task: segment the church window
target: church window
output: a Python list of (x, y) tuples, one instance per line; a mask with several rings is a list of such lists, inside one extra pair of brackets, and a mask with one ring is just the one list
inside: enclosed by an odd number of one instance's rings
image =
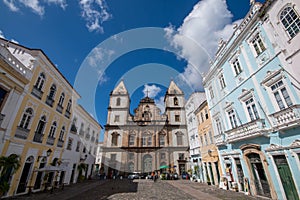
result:
[(176, 97), (174, 97), (174, 105), (177, 106), (178, 104), (178, 98)]
[(180, 115), (175, 115), (175, 122), (180, 122)]
[(116, 101), (116, 106), (120, 106), (121, 102), (121, 100), (119, 96)]
[(117, 133), (113, 133), (112, 136), (112, 143), (111, 141), (112, 145), (113, 146), (117, 146), (118, 144), (118, 134)]
[(133, 135), (129, 135), (129, 144), (130, 146), (134, 145), (135, 140), (135, 136)]
[(300, 19), (298, 13), (291, 7), (289, 6), (284, 9), (283, 10), (280, 15), (280, 20), (284, 27), (286, 32), (289, 34), (290, 38), (292, 38), (299, 32), (300, 28)]
[(115, 115), (114, 122), (119, 122), (120, 120), (120, 116), (119, 115)]
[(164, 135), (160, 135), (159, 138), (159, 142), (160, 146), (164, 146), (165, 144), (165, 136)]

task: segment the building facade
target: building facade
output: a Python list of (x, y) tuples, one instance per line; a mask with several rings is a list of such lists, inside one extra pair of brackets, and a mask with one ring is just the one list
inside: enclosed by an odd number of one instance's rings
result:
[(142, 172), (147, 173), (164, 168), (164, 170), (176, 171), (180, 173), (187, 170), (188, 150), (188, 143), (184, 105), (184, 94), (172, 80), (170, 84), (165, 96), (165, 113), (161, 114), (159, 109), (155, 104), (153, 99), (146, 97), (141, 100), (133, 115), (129, 111), (130, 101), (128, 92), (122, 80), (113, 91), (110, 96), (110, 101), (108, 109), (107, 123), (105, 127), (105, 131), (103, 149), (103, 156), (104, 170), (108, 177), (112, 177), (116, 175), (125, 175), (130, 172)]
[(194, 92), (194, 94), (193, 92), (187, 101), (186, 100), (185, 108), (187, 123), (187, 129), (189, 141), (190, 166), (190, 167), (193, 171), (194, 178), (203, 181), (203, 176), (201, 172), (201, 164), (202, 162), (200, 150), (200, 139), (198, 133), (198, 120), (195, 113), (196, 110), (203, 101), (205, 101), (206, 97), (204, 92)]
[(200, 146), (201, 158), (200, 172), (201, 170), (202, 177), (201, 181), (209, 184), (218, 186), (220, 181), (220, 166), (217, 146), (215, 145), (214, 138), (214, 132), (213, 130), (211, 118), (207, 102), (205, 99), (199, 106), (195, 111), (195, 114), (198, 120), (197, 134), (200, 141)]
[(299, 26), (300, 22), (299, 15), (299, 1), (275, 1), (267, 1), (263, 4), (253, 1), (251, 9), (239, 26), (237, 26), (231, 38), (227, 41), (220, 41), (220, 45), (214, 61), (204, 80), (204, 85), (207, 96), (209, 108), (212, 116), (215, 139), (218, 148), (222, 174), (229, 182), (230, 187), (237, 187), (239, 191), (256, 196), (263, 196), (274, 199), (299, 199), (300, 186), (299, 181), (299, 134), (299, 105), (300, 99), (299, 86), (299, 70), (296, 62), (299, 56)]
[[(68, 184), (75, 183), (83, 179), (87, 179), (90, 177), (95, 175), (96, 168), (95, 164), (100, 131), (102, 130), (102, 126), (81, 106), (77, 104), (73, 108), (73, 119), (71, 124), (70, 131), (67, 137), (65, 148), (64, 152), (62, 156), (62, 160), (65, 168), (66, 177), (64, 179), (64, 183)], [(85, 169), (81, 171), (79, 169), (81, 164), (85, 164)]]

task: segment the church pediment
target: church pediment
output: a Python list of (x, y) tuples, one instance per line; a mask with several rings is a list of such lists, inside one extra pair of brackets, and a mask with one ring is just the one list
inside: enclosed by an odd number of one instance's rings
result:
[(114, 95), (121, 94), (127, 94), (128, 93), (124, 83), (122, 80), (115, 88), (112, 92), (112, 94), (116, 94)]

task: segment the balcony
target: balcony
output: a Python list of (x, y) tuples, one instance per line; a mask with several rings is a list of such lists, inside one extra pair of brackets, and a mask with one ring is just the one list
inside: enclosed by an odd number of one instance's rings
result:
[(0, 114), (0, 128), (1, 126), (1, 125), (4, 119), (5, 115), (4, 114)]
[(258, 119), (245, 124), (244, 124), (236, 128), (226, 131), (225, 133), (227, 136), (227, 138), (226, 142), (232, 142), (246, 139), (263, 135), (268, 132), (267, 131), (265, 128), (265, 120), (263, 119)]
[(58, 140), (57, 147), (63, 147), (64, 141), (62, 140)]
[(62, 114), (63, 109), (62, 105), (58, 104), (57, 105), (56, 111), (57, 111)]
[(46, 144), (47, 143), (49, 145), (53, 145), (55, 140), (55, 138), (53, 137), (48, 137), (47, 140)]
[(46, 104), (49, 105), (51, 107), (53, 107), (54, 99), (53, 99), (48, 96), (47, 95)]
[(221, 134), (214, 136), (215, 140), (215, 144), (218, 146), (225, 145), (226, 143), (225, 138), (225, 134), (221, 133)]
[(42, 143), (43, 137), (45, 135), (36, 132), (33, 139), (34, 142)]
[(18, 126), (16, 130), (15, 137), (18, 138), (26, 140), (29, 134), (30, 130), (23, 128)]
[(299, 125), (300, 121), (300, 105), (294, 105), (290, 107), (282, 110), (273, 114), (269, 115), (271, 118), (273, 127), (276, 129), (283, 129), (287, 127), (290, 127), (295, 125)]
[(43, 91), (42, 91), (35, 86), (34, 86), (31, 93), (33, 95), (39, 99), (41, 99), (43, 95)]
[(65, 116), (66, 117), (69, 119), (71, 114), (71, 112), (67, 110), (66, 109)]

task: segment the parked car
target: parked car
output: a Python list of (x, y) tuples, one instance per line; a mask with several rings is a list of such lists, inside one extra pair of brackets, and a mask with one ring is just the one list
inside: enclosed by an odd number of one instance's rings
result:
[(190, 177), (190, 175), (186, 172), (182, 172), (181, 176), (183, 180), (184, 179), (189, 179)]
[(171, 173), (170, 176), (171, 180), (178, 180), (179, 176), (178, 177), (178, 173)]
[(134, 173), (130, 173), (128, 176), (128, 179), (132, 180), (137, 179), (141, 178), (140, 177), (139, 173), (137, 172), (132, 172)]

